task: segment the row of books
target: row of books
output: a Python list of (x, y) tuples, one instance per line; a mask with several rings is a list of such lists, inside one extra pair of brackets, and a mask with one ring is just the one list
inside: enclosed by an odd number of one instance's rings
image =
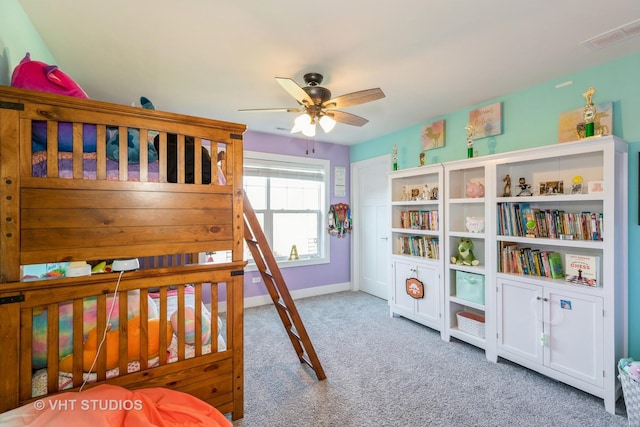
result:
[(511, 242), (502, 242), (500, 252), (500, 272), (551, 278), (558, 279), (565, 278), (564, 273), (561, 254), (551, 251), (542, 251), (538, 249), (522, 248)]
[(603, 240), (603, 214), (585, 211), (577, 213), (570, 213), (563, 210), (533, 208), (527, 203), (498, 203), (498, 230), (500, 234), (510, 236), (550, 238), (567, 238), (577, 240)]
[(438, 210), (412, 210), (410, 211), (405, 211), (401, 212), (401, 228), (427, 230), (438, 230)]
[(553, 251), (542, 251), (538, 249), (522, 248), (511, 242), (501, 242), (499, 272), (561, 279), (571, 283), (595, 287), (600, 286), (600, 260), (598, 256), (574, 254), (565, 254), (563, 263), (561, 254)]
[(398, 239), (397, 253), (400, 254), (410, 255), (434, 259), (439, 259), (439, 241), (437, 238), (425, 236), (400, 236)]

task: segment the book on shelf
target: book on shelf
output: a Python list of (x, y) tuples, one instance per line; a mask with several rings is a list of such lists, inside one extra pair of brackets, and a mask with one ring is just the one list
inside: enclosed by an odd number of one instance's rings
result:
[(567, 282), (595, 287), (599, 285), (599, 263), (600, 259), (598, 256), (594, 256), (570, 254), (565, 254), (565, 279)]
[(552, 252), (547, 255), (551, 276), (551, 277), (555, 279), (559, 279), (564, 278), (564, 271), (562, 262), (562, 258), (560, 254), (556, 252)]

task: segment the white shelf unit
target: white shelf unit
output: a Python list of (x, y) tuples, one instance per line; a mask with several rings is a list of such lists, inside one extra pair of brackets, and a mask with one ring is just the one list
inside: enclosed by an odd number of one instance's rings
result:
[[(581, 240), (575, 236), (570, 239), (568, 232), (556, 233), (556, 238), (543, 237), (533, 232), (534, 237), (516, 236), (496, 224), (496, 233), (491, 240), (498, 241), (489, 267), (496, 274), (495, 289), (497, 355), (604, 399), (607, 412), (615, 413), (615, 403), (620, 394), (616, 365), (619, 359), (627, 356), (627, 300), (628, 286), (627, 233), (628, 215), (627, 211), (628, 167), (627, 144), (616, 137), (608, 136), (588, 140), (542, 147), (494, 156), (495, 182), (494, 193), (502, 195), (502, 178), (509, 173), (514, 184), (512, 194), (516, 194), (518, 179), (523, 176), (532, 187), (533, 196), (511, 197), (496, 197), (491, 206), (493, 217), (498, 218), (502, 207), (530, 208), (551, 214), (559, 210), (561, 218), (568, 214), (603, 214), (602, 240)], [(598, 287), (569, 283), (563, 278), (552, 278), (506, 272), (500, 249), (508, 244), (524, 250), (523, 254), (530, 254), (527, 250), (560, 253), (564, 269), (566, 253), (599, 257), (600, 277)], [(540, 195), (540, 183), (557, 182), (564, 183), (564, 194)], [(582, 176), (584, 190), (579, 195), (571, 192), (571, 183), (575, 176)], [(588, 193), (588, 182), (602, 181), (603, 192)], [(535, 223), (547, 223), (540, 217)]]
[[(389, 186), (391, 194), (390, 212), (391, 228), (390, 236), (391, 270), (389, 300), (390, 314), (402, 316), (439, 331), (443, 330), (442, 270), (443, 266), (442, 237), (442, 196), (441, 191), (443, 187), (442, 168), (439, 164), (391, 172), (389, 176)], [(417, 278), (424, 285), (424, 297), (418, 298), (409, 295), (406, 289), (406, 279)]]
[[(491, 258), (494, 252), (495, 240), (491, 238), (494, 231), (494, 222), (491, 218), (491, 201), (494, 196), (495, 187), (486, 184), (494, 181), (494, 176), (490, 161), (486, 158), (473, 158), (464, 160), (444, 163), (444, 202), (445, 210), (444, 233), (444, 250), (446, 251), (444, 263), (444, 279), (445, 331), (443, 337), (446, 341), (453, 337), (483, 349), (489, 360), (496, 361), (494, 339), (495, 335), (493, 301), (490, 291), (493, 275)], [(461, 296), (456, 283), (464, 275), (470, 274), (480, 280), (484, 280), (484, 302), (480, 299), (475, 301)], [(470, 239), (473, 244), (474, 257), (479, 261), (478, 265), (460, 265), (452, 262), (451, 258), (457, 255), (460, 239)], [(473, 316), (484, 316), (484, 336), (475, 328), (461, 328), (458, 317), (460, 313), (469, 313)], [(477, 232), (470, 232), (465, 225), (468, 217), (484, 218), (484, 230)], [(469, 197), (467, 190), (467, 183), (478, 183), (484, 187), (484, 195), (480, 197)]]

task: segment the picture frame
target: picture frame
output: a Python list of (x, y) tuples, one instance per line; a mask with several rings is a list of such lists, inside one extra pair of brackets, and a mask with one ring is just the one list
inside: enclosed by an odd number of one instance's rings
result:
[(541, 182), (539, 186), (539, 195), (553, 195), (564, 194), (564, 186), (563, 181), (548, 181), (546, 182)]
[(589, 181), (588, 184), (588, 192), (589, 194), (596, 193), (602, 193), (604, 190), (603, 181)]
[(473, 139), (479, 139), (502, 134), (502, 102), (496, 102), (496, 103), (475, 109), (469, 112), (469, 122), (473, 128)]
[(445, 120), (439, 120), (423, 127), (422, 132), (422, 150), (424, 151), (444, 147), (446, 138), (445, 129)]
[(575, 184), (575, 183), (571, 185), (570, 195), (571, 194), (573, 195), (578, 194), (582, 194), (582, 185), (581, 183)]

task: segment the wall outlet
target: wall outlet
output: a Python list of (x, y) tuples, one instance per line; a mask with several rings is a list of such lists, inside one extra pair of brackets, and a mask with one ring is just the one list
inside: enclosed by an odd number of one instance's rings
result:
[(252, 283), (259, 283), (261, 282), (261, 278), (259, 277), (253, 277), (252, 279)]

